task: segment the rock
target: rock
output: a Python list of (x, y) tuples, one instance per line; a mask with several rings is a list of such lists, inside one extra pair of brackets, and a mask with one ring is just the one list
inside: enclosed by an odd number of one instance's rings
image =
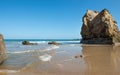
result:
[(82, 58), (84, 56), (80, 55), (76, 55), (75, 58)]
[(80, 55), (81, 58), (84, 56)]
[(86, 14), (83, 16), (83, 24), (81, 30), (81, 34), (82, 38), (81, 43), (88, 44), (113, 44), (117, 42), (120, 42), (120, 31), (119, 33), (118, 27), (116, 21), (115, 22), (113, 18), (107, 9), (104, 9), (100, 12), (93, 11), (91, 10), (87, 10)]
[(61, 44), (54, 41), (50, 42), (47, 43), (49, 44), (58, 45)]
[(79, 58), (81, 56), (76, 55), (78, 56), (75, 56), (75, 58)]
[(0, 64), (2, 64), (7, 57), (6, 52), (5, 44), (4, 43), (3, 37), (0, 33)]
[(25, 45), (37, 45), (37, 43), (31, 43), (28, 41), (23, 41), (22, 44)]

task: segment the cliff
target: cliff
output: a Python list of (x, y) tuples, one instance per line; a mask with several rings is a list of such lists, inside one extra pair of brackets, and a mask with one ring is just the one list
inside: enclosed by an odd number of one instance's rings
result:
[(0, 33), (0, 64), (7, 58), (5, 45), (3, 39), (3, 37)]

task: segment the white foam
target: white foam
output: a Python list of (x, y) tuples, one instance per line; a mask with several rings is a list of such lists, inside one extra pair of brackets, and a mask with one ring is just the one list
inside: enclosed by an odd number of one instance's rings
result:
[(46, 43), (46, 41), (30, 41), (30, 43)]
[(56, 45), (49, 47), (44, 50), (45, 51), (47, 51), (59, 48), (59, 46), (54, 46)]
[(54, 44), (53, 49), (56, 49), (60, 47), (55, 45)]
[(47, 49), (39, 50), (30, 50), (18, 51), (11, 52), (7, 52), (9, 55), (9, 53), (12, 54), (17, 54), (26, 53), (38, 51), (39, 52), (49, 51), (55, 49), (59, 48), (59, 46), (53, 46), (55, 45), (45, 48)]
[(0, 70), (0, 73), (14, 73), (21, 72), (19, 70)]
[(15, 54), (13, 53), (17, 54), (24, 53), (34, 52), (36, 50), (27, 50), (25, 51), (18, 51), (12, 52), (8, 52), (6, 53)]
[(45, 61), (50, 61), (52, 57), (51, 55), (46, 54), (42, 56), (39, 56), (39, 59), (42, 61), (47, 62)]

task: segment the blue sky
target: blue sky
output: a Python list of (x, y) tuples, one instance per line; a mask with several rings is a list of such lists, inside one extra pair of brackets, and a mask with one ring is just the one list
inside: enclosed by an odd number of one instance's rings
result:
[(0, 33), (2, 33), (6, 39), (9, 38), (36, 38), (41, 39), (41, 38), (45, 39), (50, 38), (48, 39), (57, 38), (81, 38), (80, 34), (82, 23), (82, 18), (86, 11), (88, 9), (100, 11), (105, 8), (107, 8), (110, 12), (114, 18), (118, 23), (119, 26), (120, 24), (120, 17), (119, 12), (120, 14), (120, 10), (119, 3), (120, 5), (120, 0), (114, 0), (116, 1), (110, 0), (0, 0)]

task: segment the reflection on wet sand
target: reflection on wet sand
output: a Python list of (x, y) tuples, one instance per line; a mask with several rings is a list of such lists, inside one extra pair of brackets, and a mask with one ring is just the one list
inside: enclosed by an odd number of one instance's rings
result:
[(120, 47), (108, 45), (109, 46), (105, 45), (84, 45), (83, 44), (82, 49), (83, 47), (82, 52), (84, 56), (84, 61), (85, 61), (88, 68), (88, 74), (91, 75), (116, 75), (120, 74), (120, 56), (119, 58), (120, 54), (120, 50), (119, 52)]

